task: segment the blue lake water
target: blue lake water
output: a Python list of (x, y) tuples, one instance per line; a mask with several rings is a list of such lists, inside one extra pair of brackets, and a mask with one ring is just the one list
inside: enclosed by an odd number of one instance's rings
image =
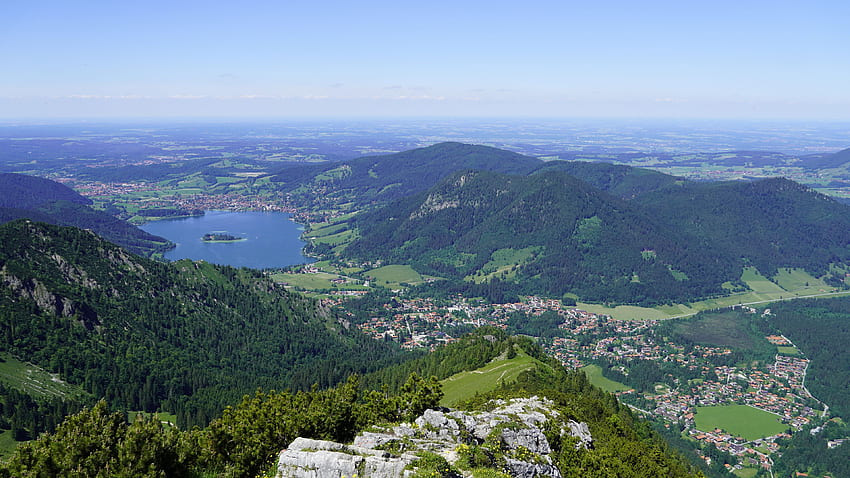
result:
[[(298, 224), (290, 220), (291, 214), (278, 212), (246, 212), (209, 211), (203, 216), (155, 221), (142, 225), (141, 229), (174, 242), (178, 246), (166, 253), (165, 258), (171, 260), (185, 259), (203, 260), (211, 263), (260, 269), (281, 267), (312, 262), (312, 259), (303, 256), (301, 252), (306, 243), (299, 238), (304, 229)], [(219, 243), (202, 241), (203, 235), (209, 233), (224, 233), (246, 239), (238, 242)]]

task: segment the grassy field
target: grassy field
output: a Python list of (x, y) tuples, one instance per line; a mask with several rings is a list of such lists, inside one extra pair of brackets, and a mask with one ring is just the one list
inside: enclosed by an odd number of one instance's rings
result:
[(674, 323), (674, 329), (677, 334), (692, 342), (706, 344), (721, 347), (729, 347), (741, 350), (757, 350), (760, 346), (769, 347), (765, 339), (759, 334), (755, 334), (750, 328), (748, 324), (741, 322), (739, 312), (728, 310), (705, 313), (700, 319)]
[(683, 315), (695, 313), (693, 309), (683, 306), (683, 309), (667, 307), (663, 308), (650, 308), (644, 307), (623, 305), (614, 307), (609, 307), (599, 304), (579, 303), (575, 307), (592, 313), (608, 315), (618, 320), (635, 320), (658, 319), (667, 319)]
[(423, 280), (422, 276), (411, 267), (406, 265), (389, 265), (365, 272), (366, 276), (372, 277), (377, 284), (385, 287), (394, 288), (402, 287), (402, 283), (415, 284), (421, 283)]
[(788, 429), (788, 425), (782, 424), (776, 415), (745, 405), (726, 405), (728, 406), (698, 407), (695, 417), (696, 429), (707, 431), (719, 428), (735, 436), (739, 436), (749, 441), (777, 434)]
[(759, 273), (757, 269), (753, 267), (745, 267), (741, 279), (745, 283), (746, 283), (753, 292), (760, 293), (784, 292), (785, 290)]
[(777, 346), (777, 349), (778, 353), (788, 355), (800, 355), (800, 354), (799, 350), (795, 347), (791, 346)]
[(607, 392), (612, 393), (629, 390), (631, 387), (621, 383), (609, 379), (603, 376), (601, 368), (597, 365), (592, 364), (584, 367), (580, 370), (584, 371), (591, 383)]
[(3, 460), (9, 457), (18, 445), (19, 443), (14, 440), (12, 434), (12, 430), (7, 430), (3, 431), (0, 431), (0, 460)]
[(277, 282), (282, 282), (294, 287), (309, 290), (322, 290), (329, 289), (352, 290), (366, 290), (367, 288), (358, 284), (335, 284), (330, 281), (341, 278), (340, 275), (322, 272), (317, 273), (305, 274), (283, 273), (278, 273), (271, 275), (271, 278)]
[(619, 320), (636, 320), (657, 319), (661, 320), (693, 315), (700, 311), (725, 308), (740, 304), (757, 304), (810, 296), (817, 296), (829, 294), (835, 296), (850, 295), (848, 291), (839, 292), (801, 269), (780, 269), (775, 277), (768, 279), (753, 267), (746, 267), (740, 279), (747, 284), (751, 291), (733, 294), (727, 296), (685, 304), (676, 304), (651, 308), (632, 306), (607, 307), (599, 304), (578, 303), (578, 307), (589, 312), (607, 315)]
[(343, 223), (321, 223), (324, 225), (321, 227), (314, 227), (308, 232), (304, 234), (306, 238), (311, 238), (328, 236), (340, 232), (345, 229), (347, 225)]
[(746, 467), (733, 471), (733, 474), (739, 478), (754, 478), (759, 470), (755, 468)]
[(506, 248), (494, 251), (491, 256), (491, 260), (485, 264), (476, 274), (465, 277), (464, 280), (479, 283), (485, 282), (493, 278), (498, 277), (503, 280), (509, 280), (516, 276), (514, 269), (515, 266), (524, 264), (530, 260), (535, 254), (543, 249), (542, 247), (532, 246), (527, 248), (519, 249)]
[(80, 388), (62, 381), (56, 376), (34, 365), (22, 362), (6, 353), (0, 353), (0, 382), (6, 385), (26, 392), (37, 397), (58, 397), (85, 394)]
[(821, 280), (812, 276), (801, 269), (789, 269), (781, 269), (773, 279), (777, 284), (787, 291), (792, 291), (804, 289), (817, 290), (832, 288)]
[(444, 396), (440, 403), (444, 406), (451, 406), (462, 401), (473, 397), (477, 393), (484, 393), (495, 389), (501, 380), (507, 382), (515, 379), (521, 372), (532, 368), (538, 362), (519, 350), (514, 359), (497, 358), (482, 368), (469, 372), (462, 372), (442, 381)]

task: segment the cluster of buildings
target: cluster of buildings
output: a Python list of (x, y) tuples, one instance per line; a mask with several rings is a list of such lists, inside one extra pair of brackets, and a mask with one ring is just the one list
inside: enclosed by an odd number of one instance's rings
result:
[[(383, 304), (381, 312), (357, 324), (363, 331), (376, 338), (397, 340), (407, 347), (431, 347), (452, 341), (471, 327), (490, 326), (506, 328), (510, 315), (520, 312), (532, 316), (553, 312), (558, 314), (564, 335), (540, 341), (547, 352), (569, 367), (578, 368), (602, 359), (621, 365), (621, 373), (628, 374), (630, 361), (647, 360), (676, 366), (694, 380), (675, 379), (669, 386), (657, 387), (653, 393), (640, 394), (632, 390), (621, 394), (622, 399), (659, 419), (679, 427), (692, 439), (737, 457), (739, 466), (760, 466), (768, 469), (772, 466), (771, 453), (778, 449), (777, 439), (789, 436), (784, 433), (750, 442), (721, 430), (699, 430), (694, 423), (698, 407), (737, 404), (750, 406), (773, 414), (791, 430), (799, 430), (824, 413), (821, 406), (804, 387), (808, 360), (802, 357), (777, 354), (773, 363), (761, 366), (728, 365), (730, 348), (666, 342), (652, 334), (657, 321), (624, 321), (570, 307), (557, 300), (529, 297), (518, 303), (494, 304), (458, 297), (446, 301), (398, 296), (389, 303)], [(793, 347), (792, 341), (780, 336), (768, 336), (768, 340), (781, 347)]]
[(295, 209), (290, 205), (286, 196), (272, 197), (231, 193), (225, 194), (175, 194), (160, 198), (150, 195), (142, 195), (137, 199), (133, 199), (133, 194), (162, 191), (156, 183), (88, 182), (80, 184), (75, 184), (74, 188), (82, 195), (88, 197), (98, 197), (123, 196), (127, 204), (132, 204), (140, 209), (161, 208), (174, 208), (187, 211), (204, 210), (257, 211), (273, 211), (295, 213)]

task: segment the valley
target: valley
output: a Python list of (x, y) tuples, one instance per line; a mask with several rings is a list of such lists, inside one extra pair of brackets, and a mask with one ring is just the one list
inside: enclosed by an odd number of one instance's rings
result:
[[(850, 293), (849, 215), (845, 206), (814, 191), (842, 196), (846, 173), (841, 154), (786, 152), (569, 151), (558, 141), (529, 144), (497, 142), (507, 149), (407, 139), (369, 147), (317, 142), (310, 147), (265, 143), (196, 148), (191, 140), (151, 146), (180, 154), (98, 159), (77, 170), (70, 160), (36, 171), (10, 161), (6, 168), (57, 178), (83, 196), (67, 196), (117, 220), (143, 225), (179, 217), (196, 218), (206, 210), (287, 212), (304, 227), (305, 252), (315, 263), (236, 270), (186, 260), (168, 264), (124, 260), (123, 285), (103, 297), (91, 283), (79, 290), (50, 283), (48, 269), (58, 267), (63, 276), (112, 283), (108, 262), (67, 269), (46, 250), (30, 286), (10, 290), (16, 295), (47, 282), (60, 305), (67, 298), (93, 335), (74, 335), (125, 374), (119, 388), (104, 378), (111, 370), (101, 364), (93, 375), (60, 336), (41, 337), (35, 331), (51, 310), (9, 306), (0, 383), (36, 396), (72, 393), (24, 387), (18, 374), (22, 358), (36, 357), (48, 378), (60, 376), (84, 404), (102, 396), (126, 410), (167, 411), (180, 428), (216, 423), (221, 409), (259, 386), (307, 390), (313, 382), (331, 388), (351, 372), (369, 373), (459, 345), (467, 334), (493, 330), (533, 338), (540, 350), (508, 346), (482, 363), (442, 377), (443, 405), (463, 403), (560, 368), (587, 371), (591, 381), (656, 424), (657, 432), (679, 447), (708, 476), (767, 476), (799, 470), (839, 473), (842, 467), (800, 468), (802, 460), (791, 461), (803, 436), (838, 439), (850, 434), (843, 420), (849, 407), (824, 377), (823, 358), (789, 332), (778, 304), (832, 304)], [(59, 255), (77, 262), (80, 250), (104, 250), (73, 234), (46, 230), (36, 236), (57, 234), (73, 243)], [(26, 329), (33, 340), (22, 341), (12, 314), (32, 313)], [(128, 284), (145, 282), (129, 272), (138, 267), (152, 273), (156, 282), (134, 291)], [(211, 352), (181, 348), (214, 339), (217, 333), (227, 338)], [(144, 352), (111, 321), (157, 345)], [(161, 241), (143, 250), (160, 260), (169, 246)], [(118, 334), (120, 349), (104, 345), (97, 334)], [(8, 254), (3, 270), (25, 270)], [(225, 227), (204, 229), (194, 240), (211, 231), (236, 231)], [(142, 291), (158, 299), (143, 307)], [(557, 361), (540, 365), (542, 351)], [(157, 311), (181, 320), (170, 324)], [(190, 371), (200, 356), (203, 371)], [(6, 289), (23, 276), (11, 275)], [(284, 317), (282, 324), (261, 318)], [(805, 182), (812, 189), (776, 175)], [(134, 381), (145, 385), (134, 393)]]

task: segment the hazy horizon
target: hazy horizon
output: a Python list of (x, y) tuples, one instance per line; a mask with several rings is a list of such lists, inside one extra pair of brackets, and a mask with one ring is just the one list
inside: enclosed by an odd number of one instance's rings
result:
[(248, 118), (401, 117), (571, 117), (778, 119), (850, 120), (850, 31), (845, 26), (850, 4), (833, 0), (804, 4), (786, 1), (687, 3), (667, 1), (629, 2), (619, 0), (594, 3), (535, 1), (521, 3), (496, 1), (436, 2), (415, 5), (385, 1), (303, 3), (299, 2), (114, 2), (101, 0), (79, 3), (51, 0), (37, 3), (7, 2), (0, 10), (6, 20), (0, 36), (4, 73), (0, 78), (0, 117), (7, 119), (31, 118), (206, 117)]

